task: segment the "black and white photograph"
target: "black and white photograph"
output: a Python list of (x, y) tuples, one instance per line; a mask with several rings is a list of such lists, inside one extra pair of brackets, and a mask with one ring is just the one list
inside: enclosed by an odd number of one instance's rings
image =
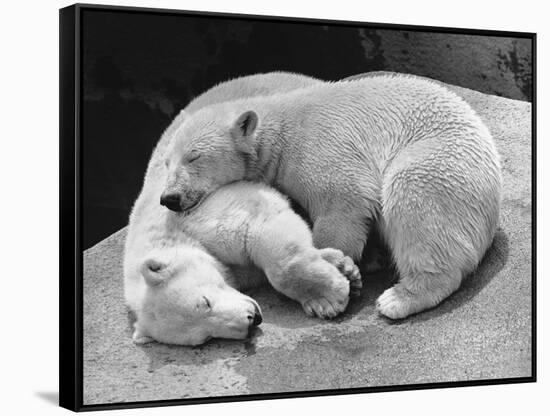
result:
[(86, 410), (434, 388), (534, 382), (536, 374), (535, 336), (534, 167), (535, 33), (516, 32), (187, 11), (80, 5), (60, 9), (61, 156), (61, 237), (77, 235), (76, 241), (61, 240), (60, 289), (60, 405), (75, 410)]

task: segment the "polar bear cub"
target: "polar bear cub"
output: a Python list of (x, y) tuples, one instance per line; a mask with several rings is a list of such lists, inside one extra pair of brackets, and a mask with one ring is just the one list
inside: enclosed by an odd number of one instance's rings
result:
[(245, 268), (254, 266), (262, 270), (275, 289), (300, 303), (307, 314), (330, 319), (345, 310), (349, 299), (351, 279), (353, 291), (361, 287), (360, 275), (356, 266), (338, 250), (329, 248), (321, 250), (314, 248), (310, 229), (301, 217), (294, 213), (286, 199), (279, 193), (263, 184), (240, 182), (222, 187), (204, 199), (196, 209), (190, 209), (184, 214), (177, 214), (159, 205), (162, 186), (152, 189), (151, 195), (142, 194), (132, 213), (126, 244), (124, 268), (126, 301), (136, 315), (134, 342), (141, 343), (155, 340), (160, 342), (187, 345), (201, 344), (212, 337), (242, 339), (247, 337), (251, 328), (262, 322), (259, 305), (251, 298), (236, 290), (251, 283), (234, 274), (224, 265)]
[(458, 288), (464, 276), (474, 270), (492, 241), (497, 227), (501, 196), (501, 176), (499, 158), (490, 132), (467, 103), (446, 88), (418, 77), (381, 75), (353, 81), (318, 84), (281, 94), (244, 99), (205, 107), (188, 117), (180, 127), (172, 144), (170, 174), (163, 194), (168, 206), (175, 211), (183, 211), (200, 203), (203, 198), (226, 183), (243, 179), (262, 181), (274, 186), (299, 203), (308, 213), (313, 223), (313, 237), (316, 248), (334, 247), (357, 260), (361, 258), (370, 227), (376, 224), (392, 253), (400, 278), (398, 283), (384, 292), (377, 301), (378, 310), (387, 317), (397, 319), (435, 306)]

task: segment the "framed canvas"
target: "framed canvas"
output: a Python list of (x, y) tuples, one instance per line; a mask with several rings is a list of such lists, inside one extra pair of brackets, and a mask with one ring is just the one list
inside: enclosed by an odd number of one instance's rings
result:
[(88, 5), (75, 5), (60, 10), (60, 405), (75, 411), (529, 382), (536, 381), (535, 281), (535, 33), (526, 33)]

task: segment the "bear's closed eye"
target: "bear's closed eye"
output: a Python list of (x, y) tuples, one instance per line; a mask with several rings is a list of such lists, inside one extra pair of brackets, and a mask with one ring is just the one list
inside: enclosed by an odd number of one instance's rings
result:
[(191, 163), (195, 161), (201, 157), (201, 154), (194, 152), (192, 152), (187, 158), (187, 163)]

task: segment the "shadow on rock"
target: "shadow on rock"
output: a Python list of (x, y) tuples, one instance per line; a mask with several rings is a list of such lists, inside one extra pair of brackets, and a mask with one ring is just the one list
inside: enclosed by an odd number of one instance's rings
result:
[(214, 339), (202, 345), (194, 347), (162, 344), (154, 342), (136, 347), (142, 350), (149, 360), (148, 372), (153, 373), (168, 365), (179, 367), (204, 366), (221, 360), (225, 362), (239, 360), (255, 354), (256, 350), (256, 340), (258, 336), (261, 336), (262, 332), (258, 329), (250, 339), (244, 340), (236, 340)]

